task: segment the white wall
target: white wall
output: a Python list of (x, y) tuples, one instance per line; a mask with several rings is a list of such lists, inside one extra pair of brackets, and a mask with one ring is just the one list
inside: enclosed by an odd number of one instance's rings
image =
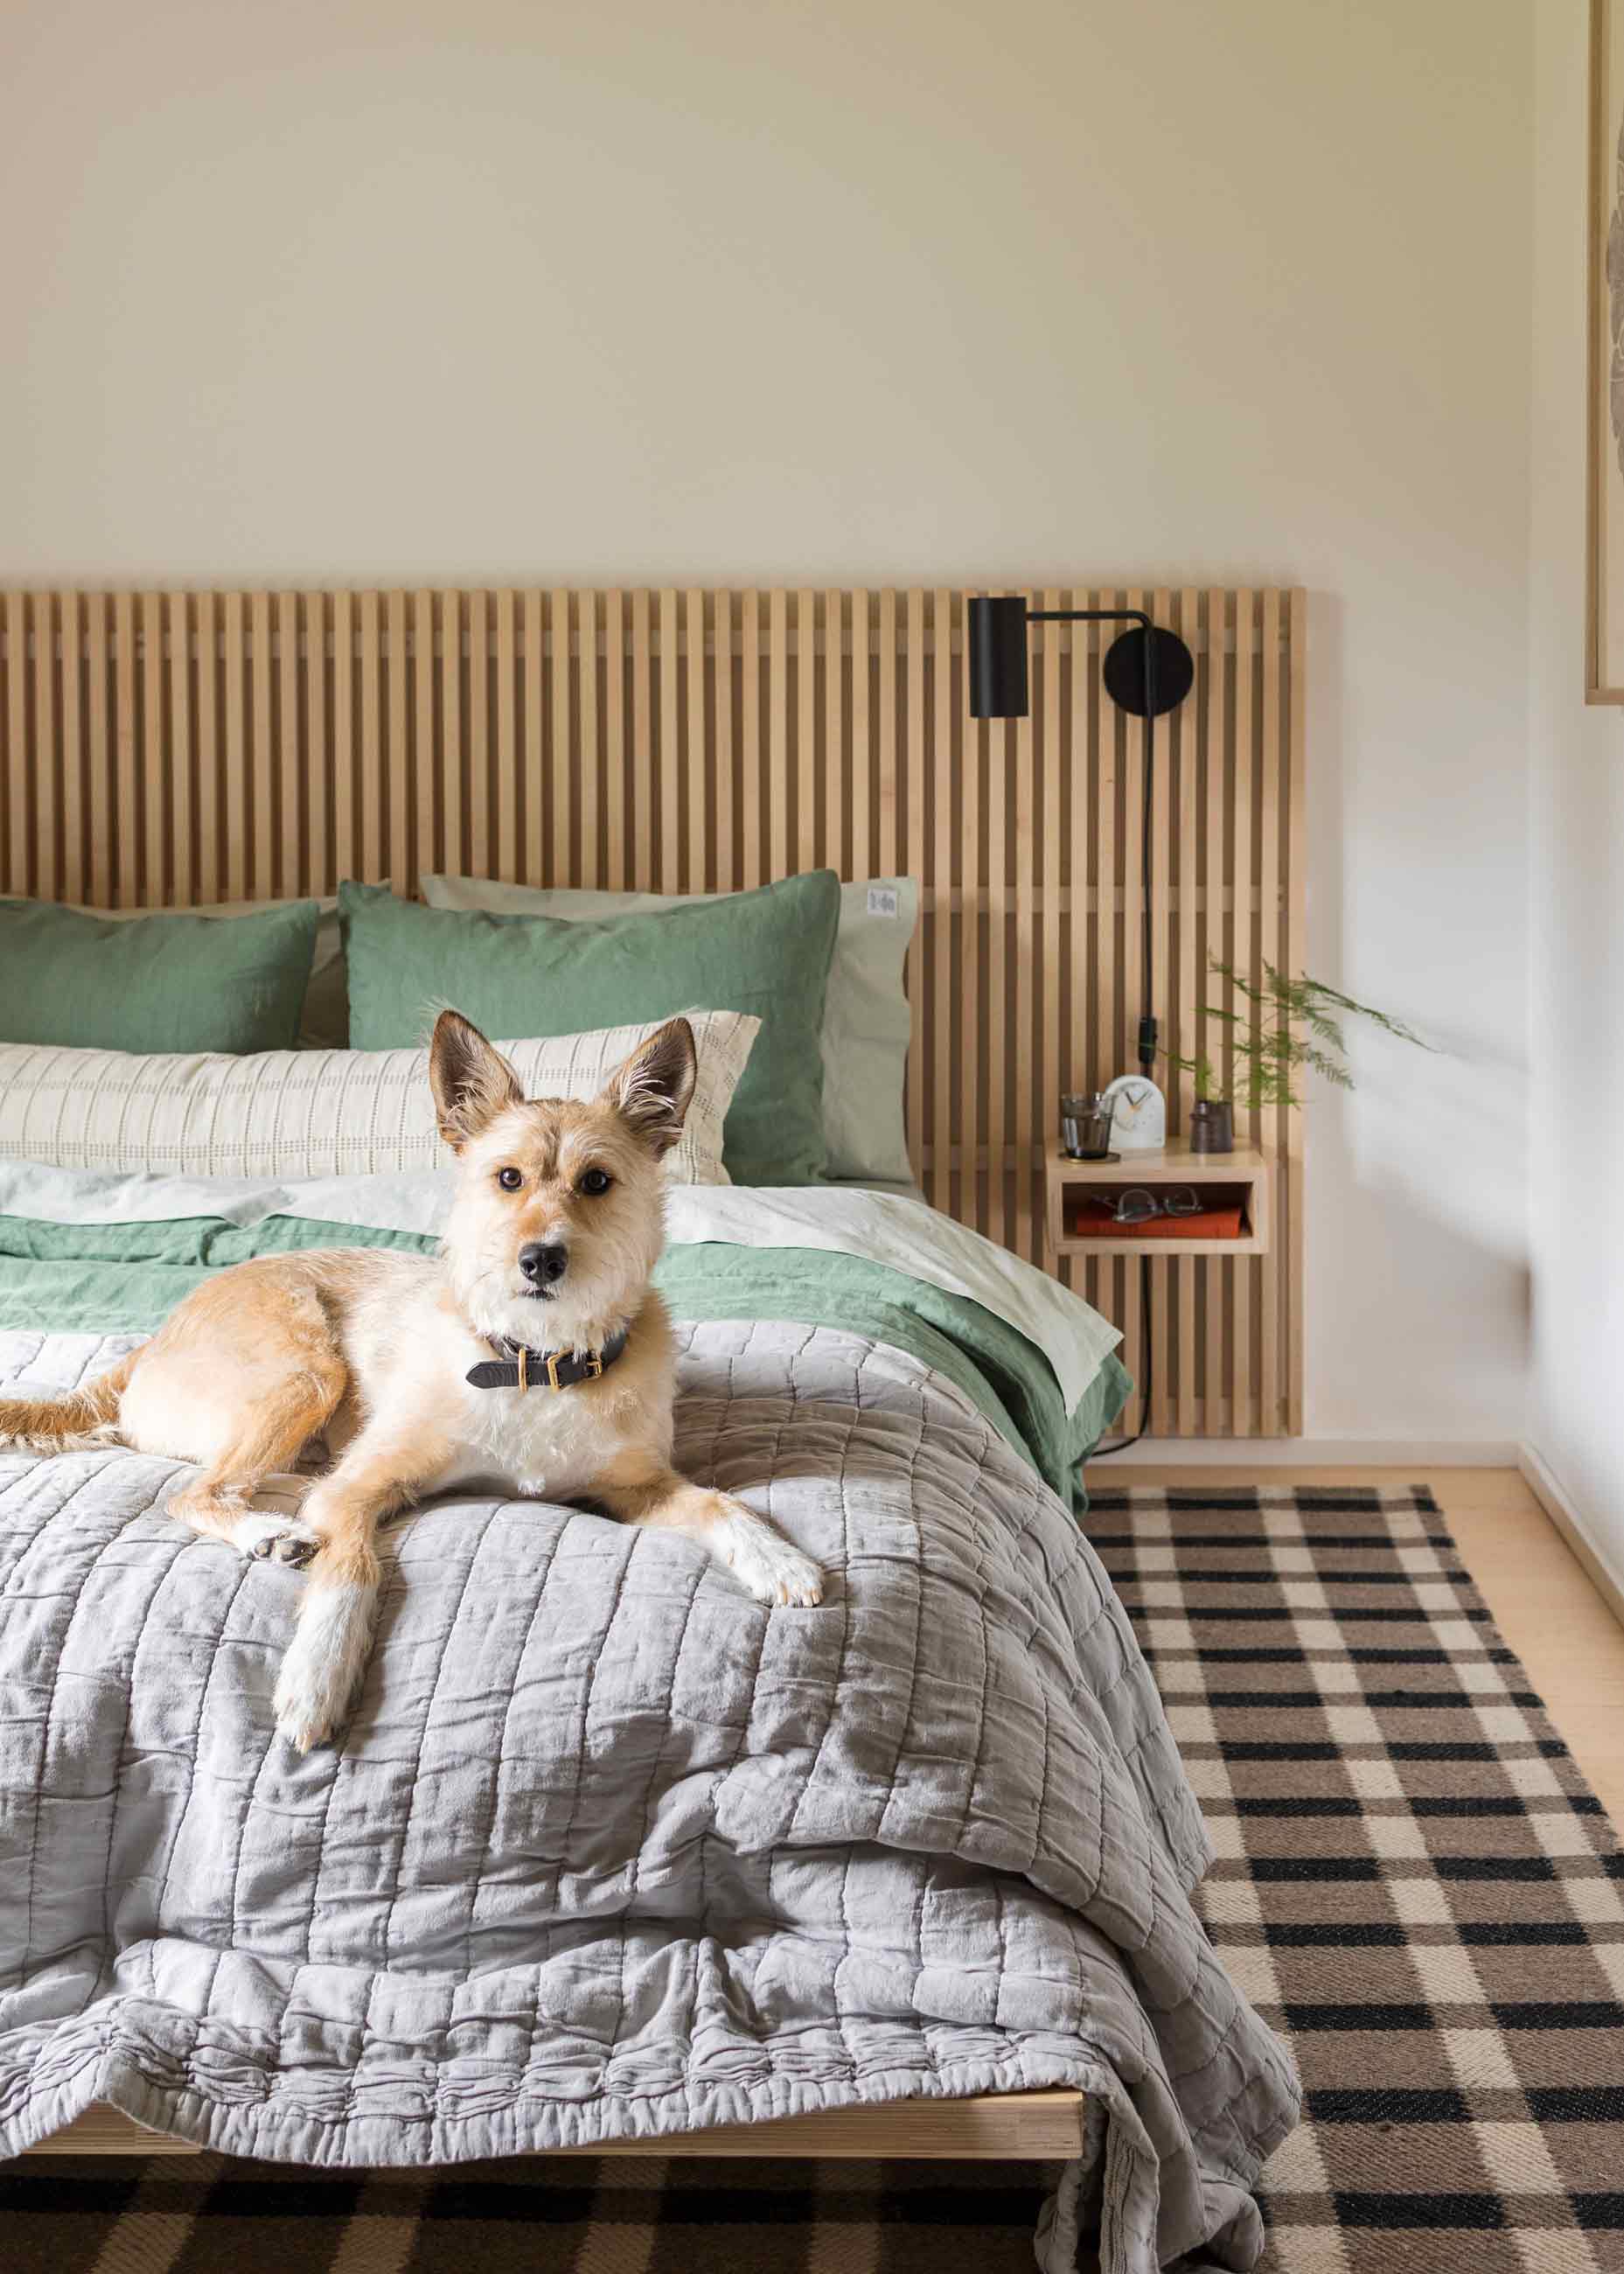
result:
[(549, 578), (1300, 581), (1312, 589), (1312, 968), (1429, 1029), (1451, 1057), (1361, 1050), (1359, 1097), (1312, 1104), (1308, 1403), (1312, 1433), (1505, 1441), (1519, 1435), (1525, 1366), (1523, 689), (1527, 568), (1529, 12), (1524, 1), (1037, 0), (1000, 11), (976, 0), (619, 0), (615, 7), (446, 0), (9, 0), (0, 32), (0, 252), (9, 339), (0, 363), (0, 574), (11, 579)]
[(1624, 710), (1585, 707), (1582, 699), (1584, 526), (1586, 8), (1583, 0), (1544, 0), (1538, 13), (1536, 156), (1531, 631), (1530, 698), (1532, 1012), (1531, 1088), (1545, 1110), (1533, 1119), (1534, 1359), (1530, 1437), (1617, 1577), (1624, 1579)]

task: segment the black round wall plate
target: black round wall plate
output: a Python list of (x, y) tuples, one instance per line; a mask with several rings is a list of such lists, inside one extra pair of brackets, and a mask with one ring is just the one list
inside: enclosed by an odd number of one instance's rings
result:
[(1158, 626), (1148, 634), (1137, 626), (1119, 635), (1106, 652), (1101, 670), (1106, 688), (1116, 705), (1134, 716), (1150, 715), (1146, 693), (1146, 643), (1147, 636), (1155, 642), (1155, 716), (1164, 715), (1183, 702), (1193, 684), (1194, 665), (1191, 650), (1177, 634)]

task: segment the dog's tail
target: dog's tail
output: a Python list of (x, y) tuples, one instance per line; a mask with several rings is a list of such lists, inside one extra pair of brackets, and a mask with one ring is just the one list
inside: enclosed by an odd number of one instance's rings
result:
[(121, 1398), (138, 1355), (132, 1352), (114, 1367), (64, 1397), (48, 1400), (0, 1399), (0, 1448), (8, 1447), (44, 1454), (91, 1449), (114, 1442)]

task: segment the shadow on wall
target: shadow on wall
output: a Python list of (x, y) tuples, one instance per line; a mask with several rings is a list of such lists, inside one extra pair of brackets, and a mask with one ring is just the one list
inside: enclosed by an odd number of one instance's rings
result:
[[(1530, 1344), (1530, 1287), (1525, 1191), (1529, 1111), (1524, 1006), (1520, 991), (1508, 1002), (1484, 960), (1496, 949), (1500, 915), (1488, 889), (1464, 908), (1451, 879), (1475, 864), (1470, 770), (1461, 751), (1417, 749), (1406, 719), (1372, 719), (1350, 677), (1346, 604), (1325, 591), (1309, 592), (1306, 968), (1414, 1026), (1438, 1054), (1422, 1054), (1355, 1021), (1348, 1035), (1352, 1095), (1311, 1079), (1304, 1111), (1310, 1194), (1306, 1282), (1311, 1430), (1387, 1425), (1365, 1404), (1359, 1380), (1374, 1337), (1403, 1339), (1404, 1396), (1422, 1434), (1449, 1434), (1454, 1412), (1465, 1436), (1481, 1435), (1485, 1397), (1506, 1404), (1505, 1435), (1518, 1434)], [(1504, 921), (1521, 928), (1521, 906), (1508, 902)], [(1360, 751), (1360, 774), (1348, 772), (1349, 749)]]

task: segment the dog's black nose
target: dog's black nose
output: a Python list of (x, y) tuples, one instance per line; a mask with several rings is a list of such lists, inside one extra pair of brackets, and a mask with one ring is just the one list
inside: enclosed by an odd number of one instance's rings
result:
[(536, 1286), (545, 1288), (553, 1286), (564, 1276), (568, 1262), (568, 1248), (563, 1243), (530, 1242), (519, 1250), (517, 1260), (521, 1273)]

